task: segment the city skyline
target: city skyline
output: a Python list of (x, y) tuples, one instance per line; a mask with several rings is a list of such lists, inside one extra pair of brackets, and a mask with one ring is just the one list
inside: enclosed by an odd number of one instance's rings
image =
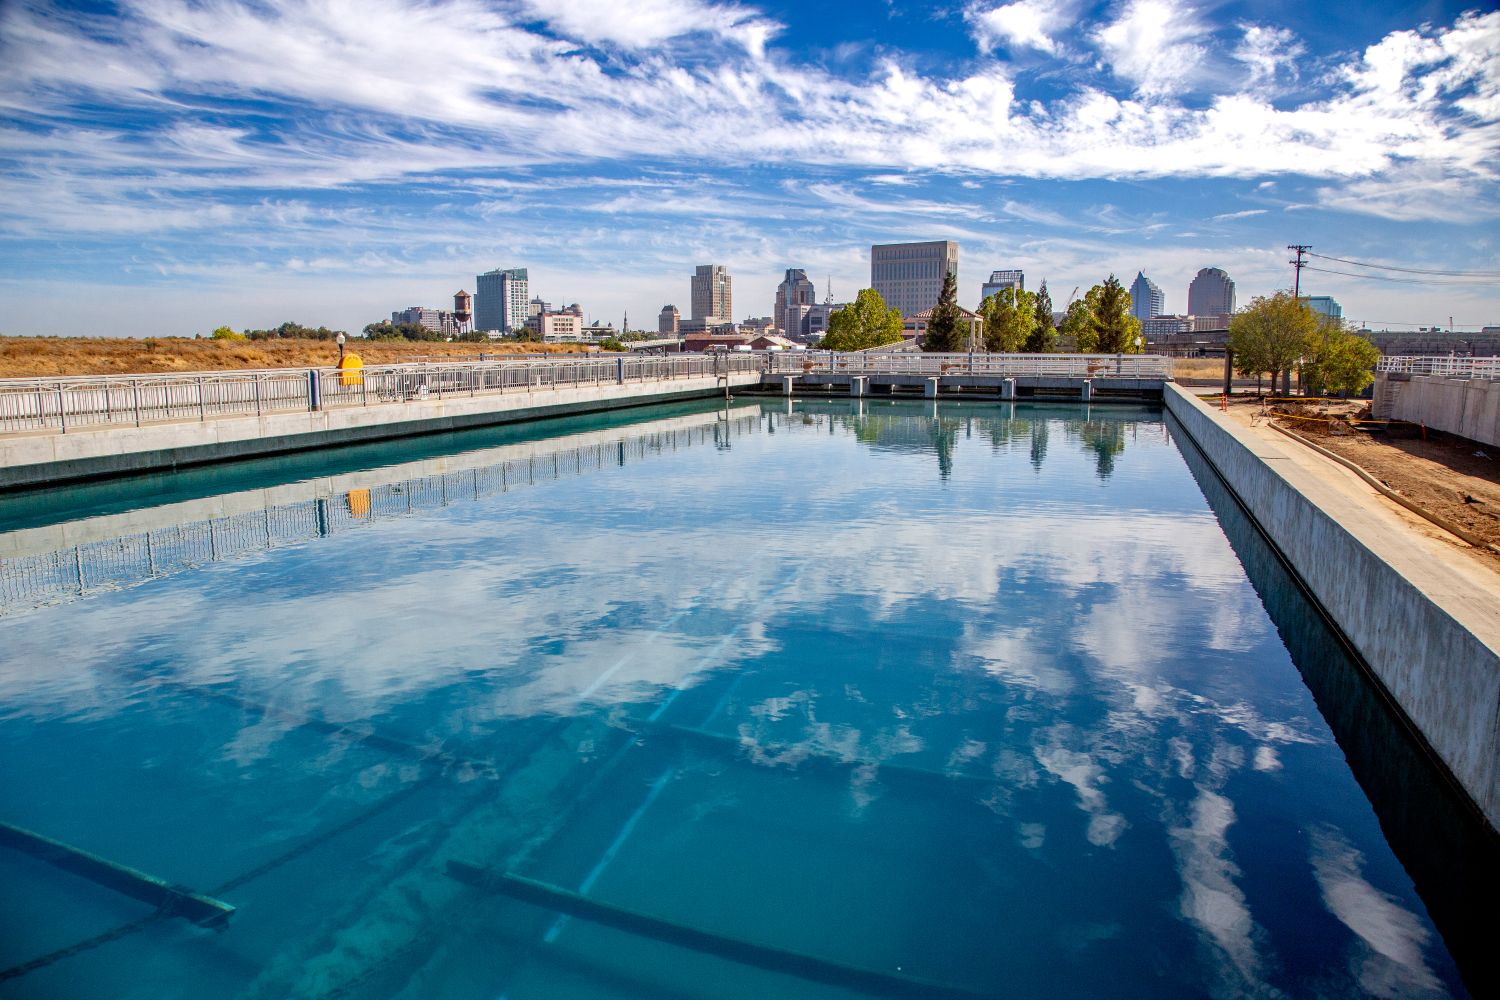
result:
[[(639, 4), (370, 0), (357, 18), (285, 0), (202, 9), (178, 0), (83, 12), (35, 0), (0, 11), (4, 105), (0, 333), (186, 334), (291, 321), (355, 330), (408, 304), (438, 305), (499, 261), (527, 266), (533, 286), (582, 300), (593, 317), (648, 316), (683, 297), (680, 275), (707, 259), (727, 266), (746, 315), (762, 315), (789, 266), (846, 300), (867, 284), (871, 243), (957, 240), (963, 303), (997, 265), (1024, 270), (1062, 302), (1071, 288), (1145, 271), (1177, 302), (1193, 272), (1209, 263), (1234, 275), (1242, 302), (1292, 285), (1287, 243), (1346, 258), (1438, 271), (1500, 271), (1493, 225), (1499, 216), (1500, 12), (1465, 17), (1462, 4), (1429, 4), (1419, 18), (1394, 5), (1198, 8), (1171, 0), (1043, 5), (1032, 0), (806, 7), (662, 0)], [(1338, 298), (1348, 319), (1376, 326), (1500, 323), (1498, 283), (1441, 276), (1417, 285), (1304, 271), (1302, 293)]]

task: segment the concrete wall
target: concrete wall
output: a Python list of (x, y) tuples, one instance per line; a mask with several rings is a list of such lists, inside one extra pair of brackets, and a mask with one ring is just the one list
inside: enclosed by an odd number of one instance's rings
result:
[[(723, 391), (722, 383), (710, 376), (651, 382), (593, 385), (522, 392), (495, 393), (331, 409), (317, 412), (298, 411), (130, 427), (92, 429), (78, 432), (33, 434), (0, 438), (0, 488), (34, 486), (82, 478), (122, 474), (310, 448), (343, 445), (415, 434), (430, 433), (714, 395)], [(759, 384), (759, 372), (728, 375), (731, 387)]]
[(1410, 421), (1500, 448), (1500, 382), (1474, 378), (1448, 378), (1418, 375), (1393, 379), (1383, 372), (1376, 377), (1374, 411), (1391, 419)]
[(1247, 428), (1217, 414), (1179, 386), (1167, 385), (1164, 396), (1168, 410), (1197, 445), (1371, 669), (1372, 673), (1492, 826), (1500, 827), (1500, 630), (1495, 592), (1475, 594), (1473, 580), (1461, 567), (1433, 558), (1432, 552), (1370, 511), (1371, 501), (1331, 487), (1326, 480), (1299, 466), (1284, 445), (1257, 437)]

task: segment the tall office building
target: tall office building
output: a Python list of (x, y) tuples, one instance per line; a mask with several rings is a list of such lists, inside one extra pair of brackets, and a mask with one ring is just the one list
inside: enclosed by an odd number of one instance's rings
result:
[(897, 308), (903, 317), (911, 317), (937, 304), (946, 273), (958, 271), (958, 244), (953, 241), (928, 242), (881, 245), (873, 245), (871, 249), (871, 286), (882, 298), (887, 306)]
[(691, 281), (691, 319), (725, 323), (732, 322), (732, 280), (724, 265), (698, 265)]
[(1212, 267), (1199, 270), (1189, 285), (1187, 314), (1196, 316), (1229, 315), (1235, 311), (1235, 283), (1221, 268)]
[(998, 270), (992, 272), (989, 280), (982, 285), (980, 298), (981, 302), (985, 299), (1007, 288), (1024, 291), (1024, 272), (1020, 270)]
[(1164, 295), (1161, 289), (1139, 270), (1137, 276), (1130, 289), (1131, 303), (1131, 314), (1143, 323), (1152, 318), (1164, 314)]
[(1301, 300), (1314, 312), (1335, 320), (1342, 320), (1342, 309), (1340, 304), (1330, 296), (1302, 296)]
[(806, 318), (812, 306), (816, 304), (816, 289), (803, 269), (787, 269), (783, 281), (777, 287), (774, 311), (772, 317), (776, 332), (783, 333), (790, 337), (801, 337), (807, 334)]
[(658, 331), (661, 335), (675, 337), (679, 334), (680, 313), (675, 305), (667, 304), (661, 309), (659, 316)]
[(516, 333), (526, 327), (529, 314), (529, 284), (527, 268), (494, 269), (476, 276), (477, 303), (475, 309), (475, 329), (482, 332), (504, 334)]

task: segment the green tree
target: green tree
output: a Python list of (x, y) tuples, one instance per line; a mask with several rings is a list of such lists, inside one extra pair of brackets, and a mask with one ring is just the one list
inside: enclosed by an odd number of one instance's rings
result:
[(394, 325), (389, 321), (381, 321), (364, 326), (363, 332), (366, 338), (376, 340), (440, 341), (446, 339), (443, 334), (428, 329), (418, 324), (403, 323)]
[(956, 275), (950, 270), (945, 276), (939, 300), (931, 312), (922, 346), (924, 351), (941, 353), (964, 351), (967, 347), (968, 333), (963, 315), (957, 303)]
[(1096, 352), (1098, 338), (1093, 313), (1086, 299), (1076, 299), (1068, 305), (1060, 330), (1061, 336), (1071, 342), (1073, 351), (1087, 354)]
[(855, 302), (833, 313), (829, 320), (829, 327), (819, 346), (825, 349), (839, 351), (857, 351), (898, 342), (902, 339), (902, 321), (899, 311), (886, 305), (881, 295), (873, 289), (863, 289), (858, 292)]
[(211, 333), (211, 338), (215, 340), (242, 340), (246, 339), (244, 335), (236, 332), (230, 327), (226, 325), (217, 328)]
[(1102, 285), (1097, 285), (1090, 289), (1087, 297), (1097, 335), (1096, 352), (1101, 353), (1137, 353), (1141, 352), (1140, 323), (1130, 312), (1131, 297), (1112, 273)]
[(1056, 350), (1058, 340), (1052, 313), (1052, 301), (1044, 280), (1034, 298), (1034, 322), (1023, 349), (1027, 353), (1049, 353)]
[(627, 350), (626, 345), (620, 340), (614, 337), (607, 337), (600, 342), (599, 347), (601, 351), (619, 353)]
[(1308, 352), (1318, 325), (1316, 314), (1285, 290), (1268, 297), (1256, 296), (1247, 308), (1232, 316), (1227, 346), (1233, 351), (1236, 371), (1246, 376), (1270, 373), (1274, 393), (1277, 375), (1289, 371)]
[(1379, 349), (1368, 340), (1359, 336), (1338, 320), (1326, 317), (1320, 320), (1308, 346), (1308, 355), (1301, 368), (1301, 380), (1306, 393), (1318, 396), (1335, 393), (1358, 393), (1374, 380), (1374, 369), (1380, 357)]
[(995, 294), (985, 298), (980, 308), (983, 319), (984, 346), (987, 351), (998, 353), (1016, 353), (1024, 350), (1032, 334), (1035, 321), (1035, 295), (1013, 288), (1005, 288)]

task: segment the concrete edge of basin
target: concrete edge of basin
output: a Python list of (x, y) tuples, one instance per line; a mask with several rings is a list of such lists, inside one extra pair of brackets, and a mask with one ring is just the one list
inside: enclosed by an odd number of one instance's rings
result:
[(1251, 439), (1247, 429), (1217, 415), (1195, 395), (1170, 383), (1163, 391), (1167, 411), (1211, 465), (1305, 589), (1354, 650), (1375, 683), (1494, 833), (1500, 823), (1500, 642), (1463, 621), (1474, 616), (1429, 582), (1443, 570), (1413, 541), (1395, 535), (1374, 539), (1344, 526), (1359, 517), (1355, 502), (1314, 496), (1286, 461), (1267, 460), (1265, 443)]

